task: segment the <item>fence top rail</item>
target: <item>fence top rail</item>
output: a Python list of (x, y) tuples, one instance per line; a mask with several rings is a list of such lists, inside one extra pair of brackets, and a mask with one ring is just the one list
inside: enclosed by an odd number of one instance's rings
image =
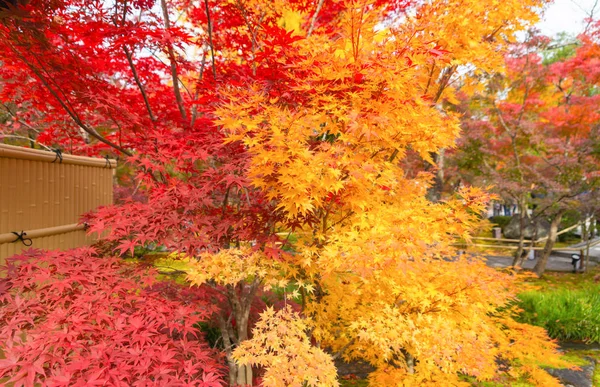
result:
[[(518, 239), (499, 238), (483, 237), (471, 237), (471, 239), (476, 240), (485, 240), (496, 241), (513, 242), (517, 243), (521, 241)], [(524, 239), (524, 243), (528, 244), (533, 243), (539, 243), (548, 239), (548, 236), (544, 237), (534, 240), (526, 238)], [(579, 222), (572, 226), (559, 231), (556, 235), (560, 235), (574, 229), (582, 224), (582, 222)], [(589, 218), (584, 221), (587, 222), (592, 218)]]
[(0, 234), (0, 244), (7, 243), (21, 243), (18, 241), (22, 241), (26, 246), (30, 246), (24, 243), (27, 239), (38, 238), (60, 234), (75, 231), (81, 230), (85, 230), (86, 228), (85, 224), (73, 223), (75, 224), (71, 224), (40, 229), (25, 231), (14, 233), (13, 232), (9, 233)]
[[(517, 239), (500, 238), (482, 237), (471, 237), (471, 239), (476, 240), (483, 240), (496, 241), (513, 242), (517, 243), (521, 240)], [(527, 244), (534, 243), (538, 241), (538, 240), (533, 241), (529, 239), (524, 239), (523, 242)]]
[(45, 162), (89, 166), (101, 168), (116, 168), (117, 164), (116, 160), (105, 158), (96, 158), (81, 156), (77, 156), (65, 154), (59, 154), (55, 152), (33, 149), (3, 144), (0, 144), (0, 158), (10, 158)]

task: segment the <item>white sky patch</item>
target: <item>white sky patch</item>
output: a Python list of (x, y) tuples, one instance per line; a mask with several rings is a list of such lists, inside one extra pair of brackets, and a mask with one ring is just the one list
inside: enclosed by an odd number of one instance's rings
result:
[(536, 26), (541, 29), (542, 34), (553, 37), (562, 32), (575, 36), (583, 32), (586, 24), (584, 20), (589, 12), (593, 9), (595, 4), (597, 4), (594, 13), (596, 19), (600, 14), (600, 2), (597, 0), (556, 0), (548, 6), (543, 16), (543, 20)]

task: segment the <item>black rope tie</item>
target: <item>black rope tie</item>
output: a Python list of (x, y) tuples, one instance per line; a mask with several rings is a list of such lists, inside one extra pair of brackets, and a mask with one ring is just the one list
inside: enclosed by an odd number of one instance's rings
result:
[(51, 162), (53, 163), (59, 160), (59, 164), (60, 162), (62, 165), (63, 157), (62, 152), (61, 150), (57, 148), (58, 149), (52, 149), (52, 151), (56, 154), (55, 159)]
[(110, 160), (108, 155), (105, 155), (106, 165), (105, 163), (105, 168), (111, 168), (111, 165)]
[(26, 246), (30, 247), (33, 243), (32, 239), (28, 238), (26, 238), (27, 233), (23, 231), (21, 231), (21, 233), (16, 232), (12, 232), (16, 237), (17, 235), (17, 239), (12, 242), (15, 243), (20, 241)]

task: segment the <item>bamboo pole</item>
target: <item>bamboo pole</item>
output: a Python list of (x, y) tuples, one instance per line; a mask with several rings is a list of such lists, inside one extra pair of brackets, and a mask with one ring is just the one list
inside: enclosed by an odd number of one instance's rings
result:
[[(30, 239), (40, 238), (62, 234), (74, 231), (84, 230), (86, 225), (74, 223), (72, 224), (54, 227), (25, 231), (26, 235), (23, 237)], [(17, 242), (22, 243), (18, 240), (16, 235), (12, 233), (8, 233), (0, 234), (0, 244)], [(20, 233), (22, 230), (15, 231)]]
[[(41, 161), (50, 162), (48, 163), (56, 162), (57, 157), (56, 153), (40, 150), (8, 145), (4, 144), (0, 144), (0, 158), (5, 158), (29, 160)], [(62, 157), (62, 162), (58, 161), (59, 163), (91, 166), (95, 167), (116, 168), (117, 163), (116, 160), (112, 160), (107, 161), (106, 159), (70, 155), (64, 154)]]

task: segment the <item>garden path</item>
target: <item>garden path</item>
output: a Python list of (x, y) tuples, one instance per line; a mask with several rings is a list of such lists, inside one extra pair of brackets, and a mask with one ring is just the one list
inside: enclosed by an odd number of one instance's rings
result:
[[(573, 271), (572, 259), (564, 256), (556, 255), (552, 254), (549, 259), (546, 268), (549, 271), (556, 271), (569, 272)], [(487, 255), (486, 260), (488, 266), (495, 267), (508, 267), (512, 265), (513, 257), (511, 256), (501, 256)], [(533, 269), (538, 259), (531, 260), (527, 258), (523, 264), (523, 268), (528, 269)], [(592, 269), (594, 267), (599, 264), (590, 260), (589, 264)]]

